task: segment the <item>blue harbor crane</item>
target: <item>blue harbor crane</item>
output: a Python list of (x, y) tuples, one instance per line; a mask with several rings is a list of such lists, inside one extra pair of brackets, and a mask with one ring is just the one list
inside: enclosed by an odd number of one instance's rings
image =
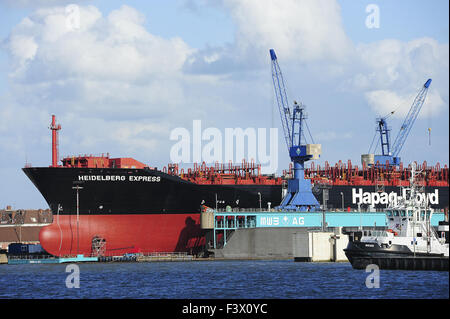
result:
[(320, 205), (312, 192), (310, 180), (304, 179), (304, 163), (309, 160), (318, 158), (320, 153), (320, 144), (305, 144), (304, 137), (304, 127), (306, 124), (305, 106), (301, 103), (294, 102), (292, 109), (289, 106), (283, 76), (277, 60), (277, 57), (274, 50), (270, 48), (270, 54), (272, 66), (272, 78), (285, 139), (287, 146), (290, 158), (294, 165), (294, 177), (288, 180), (288, 188), (286, 194), (278, 208), (283, 210), (294, 211), (314, 211), (320, 209)]
[[(390, 140), (389, 134), (390, 129), (387, 125), (387, 118), (395, 112), (392, 112), (386, 116), (381, 118), (377, 118), (377, 133), (379, 131), (381, 148), (382, 155), (374, 155), (373, 162), (368, 161), (369, 166), (378, 162), (382, 167), (388, 163), (391, 165), (399, 165), (401, 160), (399, 156), (400, 152), (423, 105), (432, 79), (428, 79), (422, 87), (415, 98), (405, 119), (391, 147)], [(369, 154), (362, 155), (362, 162), (367, 161)], [(369, 152), (370, 154), (371, 147), (370, 146)]]

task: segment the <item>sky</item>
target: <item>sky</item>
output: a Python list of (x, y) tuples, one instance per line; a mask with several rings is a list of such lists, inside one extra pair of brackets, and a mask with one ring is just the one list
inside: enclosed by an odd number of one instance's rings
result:
[[(433, 79), (425, 102), (400, 154), (405, 165), (412, 162), (449, 165), (449, 3), (445, 0), (420, 1), (414, 0), (246, 0), (174, 0), (170, 1), (64, 0), (0, 0), (0, 180), (0, 209), (10, 204), (15, 208), (47, 208), (47, 203), (21, 170), (27, 162), (38, 167), (51, 165), (51, 133), (48, 128), (53, 113), (62, 127), (60, 134), (60, 157), (68, 155), (109, 153), (113, 157), (132, 157), (151, 166), (161, 168), (171, 161), (171, 151), (176, 143), (170, 136), (179, 127), (192, 133), (194, 120), (201, 121), (201, 129), (215, 128), (225, 136), (225, 128), (278, 129), (275, 173), (279, 174), (290, 165), (273, 88), (269, 49), (274, 48), (285, 80), (289, 102), (299, 101), (306, 105), (307, 119), (313, 142), (322, 144), (322, 155), (315, 165), (334, 164), (340, 161), (360, 165), (361, 154), (367, 153), (375, 133), (375, 119), (395, 111), (388, 119), (392, 137), (396, 135), (416, 95), (428, 78)], [(192, 168), (193, 155), (183, 166)], [(267, 136), (264, 143), (271, 145)]]

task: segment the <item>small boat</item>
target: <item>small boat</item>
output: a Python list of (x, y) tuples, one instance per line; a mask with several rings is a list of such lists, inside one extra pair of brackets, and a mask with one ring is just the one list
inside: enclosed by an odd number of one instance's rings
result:
[(344, 252), (354, 269), (365, 269), (368, 265), (375, 264), (381, 269), (426, 270), (449, 271), (449, 257), (448, 214), (445, 221), (439, 223), (442, 236), (438, 236), (430, 221), (433, 214), (433, 209), (428, 207), (425, 194), (420, 190), (420, 186), (414, 183), (416, 175), (422, 173), (414, 171), (416, 167), (412, 164), (410, 186), (405, 189), (406, 196), (399, 201), (396, 206), (391, 206), (386, 209), (386, 222), (388, 226), (386, 230), (359, 231), (350, 235), (348, 245)]

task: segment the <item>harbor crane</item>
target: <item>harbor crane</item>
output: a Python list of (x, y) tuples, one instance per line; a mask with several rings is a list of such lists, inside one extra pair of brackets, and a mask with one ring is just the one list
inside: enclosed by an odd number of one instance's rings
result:
[(422, 87), (415, 98), (405, 119), (391, 147), (390, 144), (390, 128), (388, 127), (386, 119), (395, 112), (390, 112), (386, 117), (377, 118), (377, 133), (379, 131), (381, 148), (382, 155), (374, 155), (370, 153), (372, 145), (369, 150), (369, 154), (362, 154), (362, 162), (371, 165), (377, 164), (383, 166), (387, 164), (398, 166), (401, 160), (399, 156), (400, 152), (402, 149), (414, 123), (424, 103), (432, 79), (428, 79)]
[(283, 210), (304, 211), (314, 211), (320, 209), (320, 205), (312, 193), (310, 180), (304, 178), (304, 163), (309, 160), (319, 158), (321, 150), (321, 144), (306, 144), (304, 140), (304, 127), (306, 124), (305, 106), (301, 103), (294, 102), (292, 109), (289, 105), (283, 76), (274, 50), (270, 49), (270, 53), (272, 68), (272, 77), (274, 89), (278, 106), (285, 139), (290, 158), (293, 163), (294, 174), (292, 178), (288, 180), (288, 185), (287, 192), (278, 208)]

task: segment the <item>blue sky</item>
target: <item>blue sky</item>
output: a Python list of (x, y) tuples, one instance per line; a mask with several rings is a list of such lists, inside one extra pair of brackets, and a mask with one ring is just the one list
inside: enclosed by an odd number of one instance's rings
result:
[[(449, 5), (448, 1), (441, 1), (437, 0), (427, 1), (395, 0), (397, 1), (386, 0), (376, 1), (365, 0), (365, 1), (340, 0), (339, 2), (342, 6), (342, 13), (345, 30), (354, 41), (365, 42), (380, 40), (387, 38), (394, 38), (404, 40), (404, 41), (422, 37), (432, 37), (443, 43), (448, 42), (449, 33), (448, 22), (448, 13)], [(366, 16), (360, 14), (365, 12), (365, 7), (370, 4), (377, 4), (380, 9), (380, 29), (368, 29), (363, 22)]]
[[(203, 128), (281, 128), (274, 100), (268, 50), (274, 47), (287, 83), (289, 99), (301, 101), (307, 105), (309, 127), (316, 143), (322, 143), (322, 158), (315, 164), (334, 163), (340, 160), (360, 165), (360, 155), (367, 152), (375, 131), (375, 117), (399, 109), (389, 122), (395, 136), (418, 90), (429, 77), (434, 78), (428, 97), (401, 153), (404, 163), (427, 161), (429, 165), (448, 164), (449, 154), (448, 90), (449, 64), (448, 40), (449, 36), (448, 1), (381, 0), (377, 1), (333, 0), (238, 1), (228, 0), (130, 1), (0, 0), (0, 177), (8, 182), (0, 185), (0, 208), (10, 204), (18, 208), (46, 208), (46, 202), (21, 170), (26, 160), (36, 166), (50, 165), (50, 116), (55, 113), (63, 128), (60, 137), (60, 155), (109, 152), (113, 157), (133, 157), (152, 166), (164, 167), (170, 160), (170, 149), (175, 143), (168, 138), (172, 130), (181, 127), (192, 130), (192, 120), (201, 119)], [(66, 5), (77, 4), (81, 11), (81, 28), (72, 33), (63, 30)], [(380, 27), (370, 29), (365, 25), (368, 4), (376, 4), (380, 11)], [(280, 130), (278, 131), (278, 173), (287, 168), (289, 160)], [(430, 146), (427, 133), (430, 126), (432, 130)]]

